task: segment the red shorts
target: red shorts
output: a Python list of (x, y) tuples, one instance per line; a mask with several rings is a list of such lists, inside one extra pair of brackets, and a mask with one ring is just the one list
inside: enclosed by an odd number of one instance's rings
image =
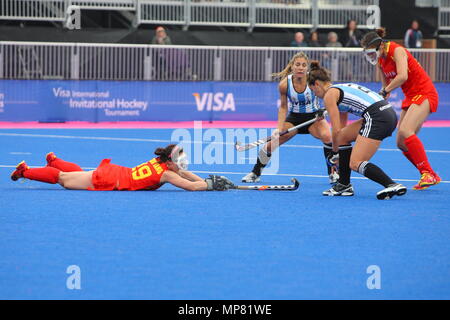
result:
[(406, 96), (402, 103), (402, 109), (408, 109), (412, 104), (421, 105), (424, 101), (428, 99), (430, 106), (430, 112), (432, 113), (437, 111), (438, 103), (439, 101), (437, 92), (427, 92), (429, 93), (420, 94), (412, 96)]
[(95, 188), (89, 188), (89, 190), (107, 191), (114, 190), (122, 190), (127, 188), (123, 186), (124, 175), (127, 175), (127, 168), (117, 165), (110, 163), (111, 159), (103, 159), (97, 169), (93, 172), (92, 179), (92, 183)]

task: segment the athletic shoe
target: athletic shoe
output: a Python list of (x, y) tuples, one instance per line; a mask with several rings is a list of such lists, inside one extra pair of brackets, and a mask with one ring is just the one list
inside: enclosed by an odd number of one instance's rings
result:
[(400, 184), (396, 183), (390, 185), (386, 188), (382, 190), (377, 193), (377, 199), (382, 200), (386, 200), (391, 198), (396, 195), (399, 196), (406, 194), (407, 190), (408, 189), (404, 186)]
[(322, 194), (325, 196), (353, 196), (354, 194), (354, 190), (351, 184), (347, 185), (344, 185), (338, 182), (337, 183), (333, 185), (333, 187), (328, 190), (324, 191)]
[(253, 172), (251, 172), (242, 178), (242, 182), (249, 183), (259, 182), (260, 181), (260, 177)]
[(48, 165), (54, 160), (57, 158), (55, 154), (53, 153), (55, 152), (51, 152), (47, 153), (46, 157), (47, 165)]
[(17, 181), (20, 178), (24, 178), (23, 175), (24, 172), (29, 169), (29, 168), (25, 162), (26, 161), (22, 161), (16, 166), (16, 170), (12, 172), (11, 177), (11, 178), (13, 181)]
[(335, 172), (330, 173), (329, 178), (329, 182), (330, 184), (334, 184), (337, 183), (338, 179), (339, 179), (339, 175), (337, 171), (333, 171)]
[(415, 190), (422, 190), (426, 189), (431, 186), (434, 185), (438, 184), (441, 180), (441, 179), (437, 174), (433, 174), (428, 172), (424, 172), (421, 176), (421, 177), (419, 181), (412, 189)]

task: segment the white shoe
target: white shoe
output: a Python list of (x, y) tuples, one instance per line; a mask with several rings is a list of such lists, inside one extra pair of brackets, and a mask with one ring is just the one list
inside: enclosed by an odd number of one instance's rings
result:
[(251, 183), (258, 182), (260, 181), (260, 177), (255, 174), (254, 172), (250, 172), (250, 173), (243, 177), (241, 181), (247, 183)]
[(351, 184), (347, 185), (347, 186), (337, 182), (333, 187), (329, 189), (324, 191), (322, 194), (325, 196), (353, 196), (354, 194), (354, 190)]
[(396, 183), (390, 185), (386, 188), (382, 190), (377, 193), (377, 199), (382, 200), (386, 200), (391, 198), (395, 195), (400, 196), (404, 195), (407, 191), (407, 188), (400, 184)]
[(334, 171), (335, 172), (330, 173), (329, 178), (329, 182), (330, 184), (334, 184), (337, 183), (338, 179), (339, 179), (339, 175), (338, 172)]

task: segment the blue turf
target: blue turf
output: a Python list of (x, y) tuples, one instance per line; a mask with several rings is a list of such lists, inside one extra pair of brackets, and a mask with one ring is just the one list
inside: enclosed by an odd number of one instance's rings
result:
[[(450, 128), (424, 128), (420, 135), (427, 149), (448, 151), (429, 153), (430, 161), (446, 182), (425, 191), (408, 191), (407, 195), (387, 201), (377, 201), (374, 195), (381, 187), (367, 180), (353, 179), (356, 194), (353, 198), (323, 197), (320, 193), (329, 186), (325, 178), (299, 176), (301, 187), (297, 192), (267, 192), (239, 191), (190, 193), (166, 186), (155, 192), (108, 192), (66, 191), (58, 186), (29, 181), (23, 184), (9, 180), (10, 166), (24, 159), (31, 165), (43, 165), (45, 152), (51, 151), (84, 167), (95, 167), (103, 157), (112, 157), (114, 163), (132, 166), (147, 160), (154, 148), (165, 143), (158, 142), (76, 139), (70, 138), (5, 136), (1, 134), (5, 133), (157, 139), (168, 140), (171, 130), (0, 130), (0, 199), (0, 298), (85, 299), (131, 298), (160, 299), (444, 299), (450, 299), (450, 221), (449, 217), (450, 169), (446, 164), (450, 161)], [(280, 149), (281, 163), (280, 174), (324, 175), (324, 163), (321, 149), (284, 147)], [(398, 151), (379, 151), (373, 160), (394, 178), (418, 180), (417, 172)], [(81, 268), (81, 290), (67, 290), (66, 285), (66, 267), (75, 264)], [(252, 165), (214, 165), (192, 165), (192, 170), (248, 172)], [(369, 290), (366, 286), (368, 265), (378, 265), (381, 269), (381, 290)], [(287, 144), (321, 146), (317, 141), (308, 136), (297, 136)], [(265, 183), (288, 183), (288, 176), (263, 176)], [(382, 148), (395, 148), (393, 137), (383, 142)], [(237, 183), (242, 175), (229, 175)], [(402, 182), (410, 188), (415, 181)], [(32, 154), (10, 154), (25, 151)]]

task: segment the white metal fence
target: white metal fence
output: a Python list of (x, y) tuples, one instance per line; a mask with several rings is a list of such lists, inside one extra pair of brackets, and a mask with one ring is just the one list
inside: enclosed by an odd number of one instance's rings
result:
[(65, 18), (65, 13), (67, 6), (67, 2), (63, 0), (0, 0), (0, 19), (15, 20), (48, 21), (58, 21), (63, 22)]
[(69, 4), (74, 5), (81, 6), (79, 7), (87, 9), (91, 9), (120, 10), (130, 10), (134, 11), (136, 9), (136, 5), (137, 1), (135, 0), (70, 0), (66, 0)]
[[(277, 47), (234, 47), (188, 46), (127, 45), (109, 44), (59, 43), (0, 42), (0, 78), (7, 79), (68, 79), (91, 80), (146, 80), (169, 81), (272, 81), (272, 73), (282, 70), (291, 58), (300, 49)], [(359, 48), (302, 48), (312, 60), (320, 60), (323, 65), (332, 71), (333, 79), (340, 82), (354, 82), (377, 81), (375, 68), (366, 62)], [(450, 82), (450, 49), (416, 49), (411, 51), (435, 82)]]
[(356, 19), (362, 28), (368, 28), (366, 23), (371, 13), (366, 12), (369, 5), (379, 5), (379, 0), (0, 0), (0, 19), (19, 20), (64, 21), (66, 9), (72, 4), (84, 9), (112, 10), (128, 11), (135, 14), (135, 24), (147, 23), (170, 24), (189, 26), (193, 25), (238, 26), (252, 28), (256, 27), (313, 28), (321, 27), (338, 28), (343, 28), (348, 19)]
[(439, 30), (450, 30), (450, 0), (439, 0), (439, 5), (438, 3), (439, 9), (438, 26)]

